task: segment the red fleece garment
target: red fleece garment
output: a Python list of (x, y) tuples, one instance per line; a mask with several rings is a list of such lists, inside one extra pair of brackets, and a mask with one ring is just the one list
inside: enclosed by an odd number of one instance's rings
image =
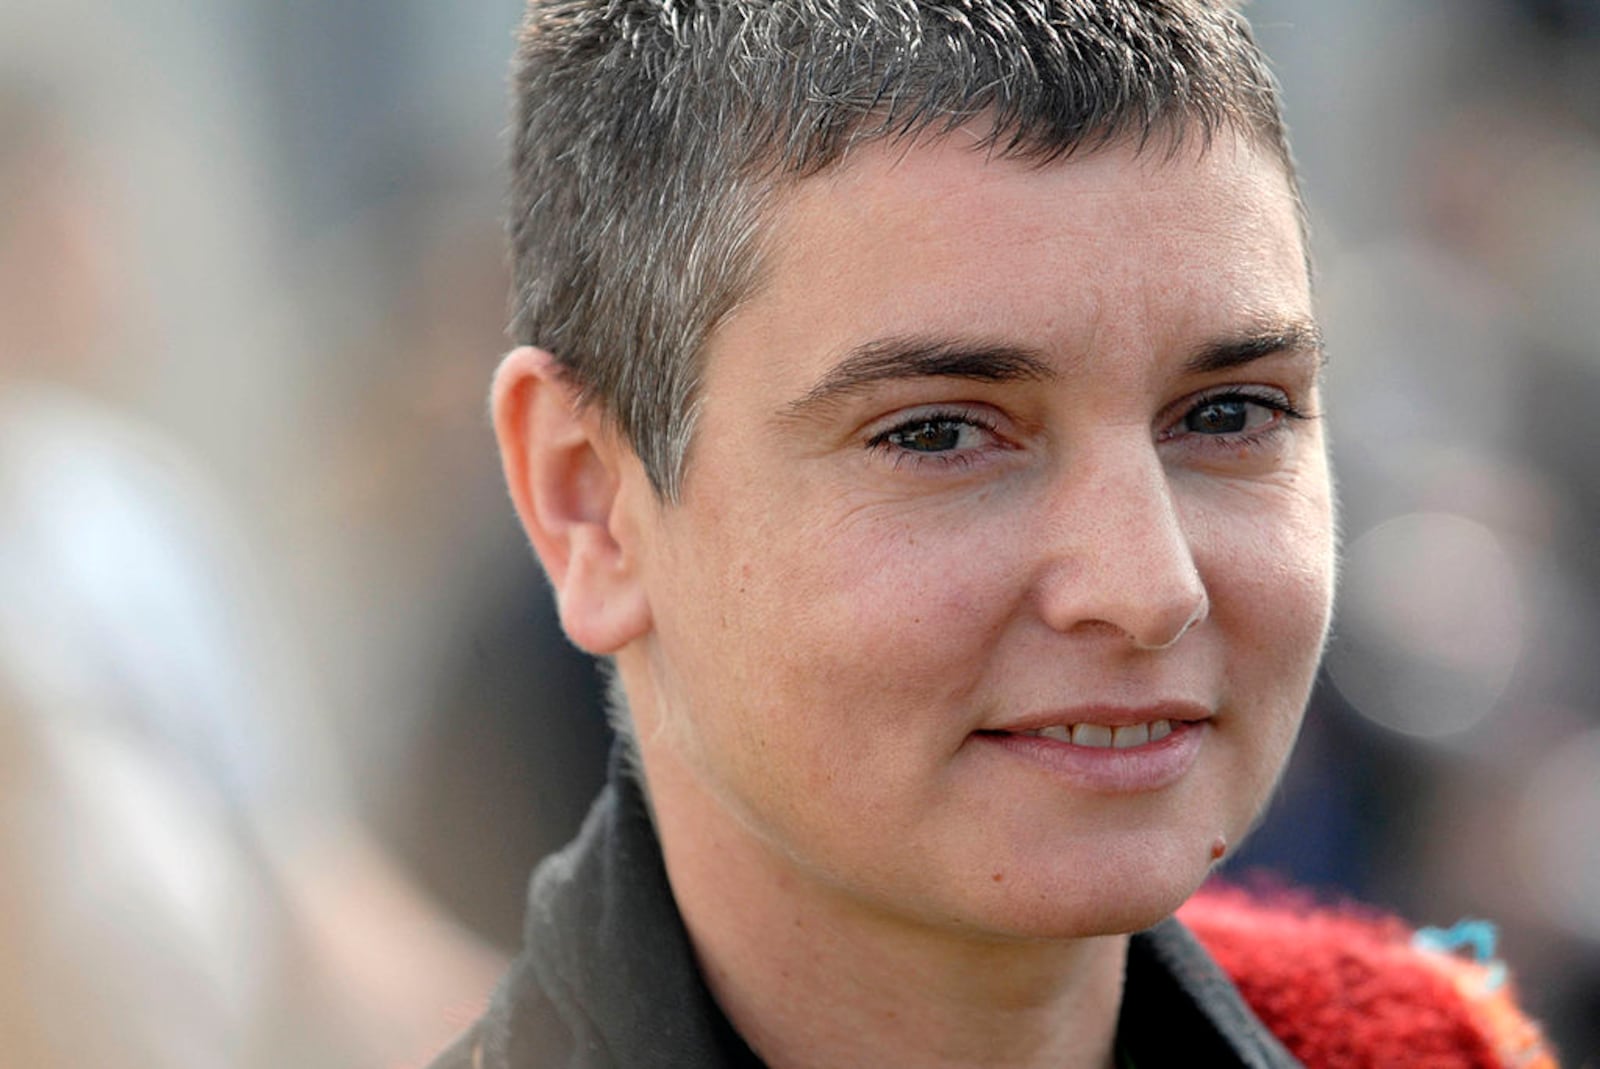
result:
[(1411, 929), (1398, 920), (1353, 908), (1317, 907), (1286, 894), (1263, 898), (1232, 888), (1204, 889), (1178, 914), (1233, 980), (1257, 1016), (1308, 1069), (1374, 1069), (1403, 1066), (1413, 1069), (1557, 1069), (1537, 1029), (1517, 1007), (1508, 988), (1487, 965), (1414, 945)]

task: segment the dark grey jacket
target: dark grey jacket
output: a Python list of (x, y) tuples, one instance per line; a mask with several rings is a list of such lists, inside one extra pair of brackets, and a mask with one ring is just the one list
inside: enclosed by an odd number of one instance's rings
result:
[[(524, 949), (502, 982), (485, 1016), (435, 1062), (432, 1069), (761, 1069), (761, 1064), (730, 1027), (702, 980), (670, 892), (659, 847), (639, 789), (614, 758), (610, 782), (593, 807), (576, 841), (537, 869), (530, 890)], [(1184, 927), (1170, 919), (1131, 939), (1118, 1043), (1139, 1069), (1167, 1066), (1203, 1066), (1209, 1069), (1291, 1069), (1300, 1065), (1257, 1020), (1228, 979)]]

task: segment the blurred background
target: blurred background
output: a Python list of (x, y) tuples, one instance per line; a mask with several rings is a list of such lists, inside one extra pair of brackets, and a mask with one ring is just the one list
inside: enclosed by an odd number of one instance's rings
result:
[[(504, 340), (505, 278), (500, 228), (505, 80), (517, 0), (445, 5), (409, 0), (272, 3), (261, 0), (11, 0), (0, 8), (0, 1007), (0, 1040), (18, 1064), (51, 1067), (415, 1066), (472, 1018), (517, 939), (523, 885), (534, 860), (569, 837), (600, 777), (606, 737), (593, 669), (561, 643), (546, 589), (501, 492), (482, 398)], [(1600, 2), (1588, 0), (1256, 0), (1251, 16), (1282, 77), (1314, 227), (1343, 518), (1344, 570), (1335, 640), (1292, 768), (1265, 825), (1233, 864), (1393, 908), (1419, 924), (1492, 917), (1525, 995), (1573, 1066), (1600, 1065), (1600, 116)]]

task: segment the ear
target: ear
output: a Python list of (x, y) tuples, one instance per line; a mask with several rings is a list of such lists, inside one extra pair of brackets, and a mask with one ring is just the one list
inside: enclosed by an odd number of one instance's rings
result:
[(629, 545), (617, 536), (624, 466), (633, 454), (593, 408), (582, 405), (555, 358), (541, 350), (524, 347), (507, 354), (495, 374), (491, 397), (492, 416), (503, 468), (515, 509), (554, 587), (562, 626), (574, 644), (595, 655), (610, 655), (649, 631), (651, 623), (648, 601)]

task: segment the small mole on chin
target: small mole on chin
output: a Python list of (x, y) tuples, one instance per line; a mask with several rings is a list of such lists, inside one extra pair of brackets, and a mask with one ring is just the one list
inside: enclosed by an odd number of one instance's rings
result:
[(1213, 862), (1220, 861), (1226, 853), (1227, 849), (1227, 844), (1226, 840), (1223, 836), (1219, 835), (1213, 840), (1210, 851), (1210, 857)]

